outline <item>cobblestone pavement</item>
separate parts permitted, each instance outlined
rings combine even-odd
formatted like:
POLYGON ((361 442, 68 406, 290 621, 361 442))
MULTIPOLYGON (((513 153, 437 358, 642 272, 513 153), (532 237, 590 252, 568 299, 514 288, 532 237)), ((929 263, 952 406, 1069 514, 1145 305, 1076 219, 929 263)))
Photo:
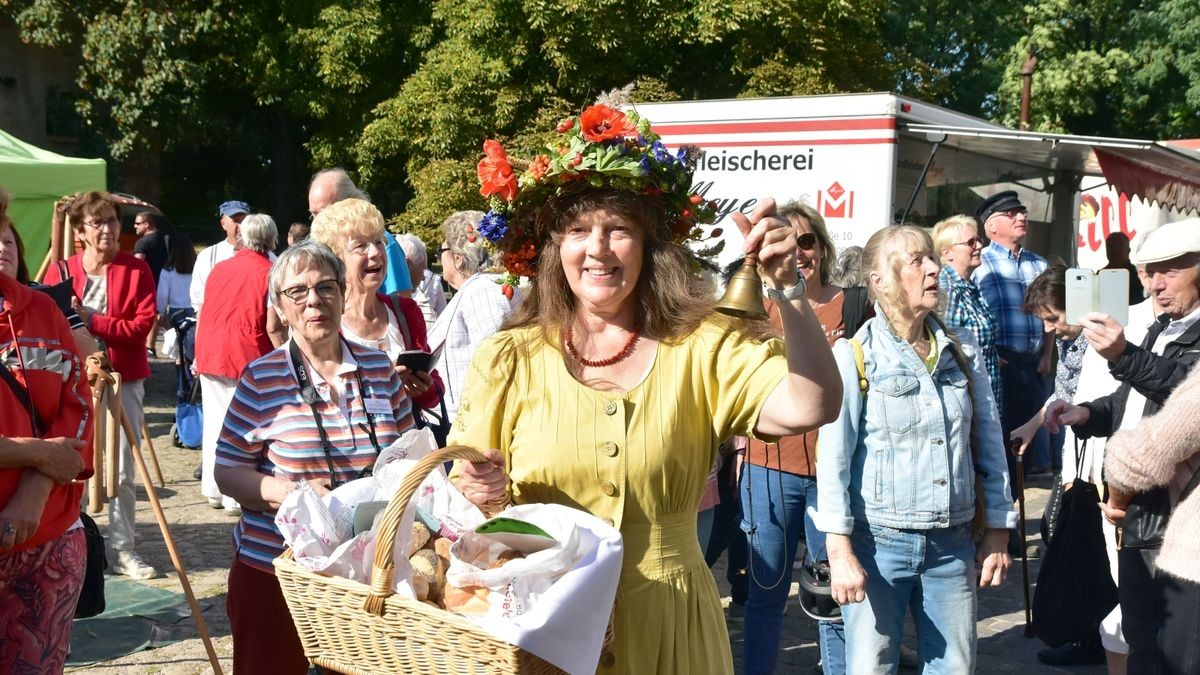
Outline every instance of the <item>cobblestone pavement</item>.
MULTIPOLYGON (((209 606, 202 614, 225 672, 232 672, 232 643, 224 607, 234 519, 221 510, 211 509, 199 492, 199 482, 191 476, 199 460, 199 452, 173 447, 170 436, 175 404, 174 364, 164 359, 152 360, 153 375, 146 384, 146 417, 166 484, 158 493, 176 545, 198 599, 209 606)), ((1023 637, 1023 607, 1019 561, 1003 587, 979 592, 979 673, 1075 673, 1081 675, 1101 675, 1103 667, 1053 668, 1038 664, 1035 653, 1043 645, 1036 639, 1023 637)), ((75 671, 106 674, 149 673, 176 675, 212 672, 194 622, 189 618, 174 624, 161 624, 162 632, 179 642, 75 671)), ((778 673, 815 673, 819 655, 815 623, 806 617, 795 604, 795 585, 784 621, 778 673)), ((143 489, 139 486, 137 528, 137 551, 164 575, 145 583, 170 591, 183 592, 143 489)), ((1027 488, 1027 516, 1033 533, 1049 489, 1044 480, 1027 488)), ((743 628, 740 618, 728 620, 736 667, 740 668, 743 628)), ((722 560, 714 571, 727 603, 728 593, 722 560)), ((1036 579, 1038 560, 1030 560, 1030 579, 1036 579)), ((108 520, 104 512, 96 517, 103 530, 108 520)))

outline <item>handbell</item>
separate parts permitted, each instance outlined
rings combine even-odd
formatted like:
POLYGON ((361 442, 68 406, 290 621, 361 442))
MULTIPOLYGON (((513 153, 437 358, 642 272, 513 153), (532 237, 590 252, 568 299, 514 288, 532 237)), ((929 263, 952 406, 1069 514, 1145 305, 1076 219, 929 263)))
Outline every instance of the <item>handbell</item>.
POLYGON ((762 281, 757 269, 757 256, 752 253, 747 255, 742 266, 730 279, 721 300, 716 304, 716 311, 728 315, 749 320, 764 320, 768 318, 763 301, 762 281))

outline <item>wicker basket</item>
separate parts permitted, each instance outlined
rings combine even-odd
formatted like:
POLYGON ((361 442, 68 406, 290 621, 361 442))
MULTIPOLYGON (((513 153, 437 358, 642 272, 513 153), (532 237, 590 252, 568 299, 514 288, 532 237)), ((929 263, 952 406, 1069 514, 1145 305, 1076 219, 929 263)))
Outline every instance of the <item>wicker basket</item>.
POLYGON ((370 586, 343 578, 325 576, 308 571, 295 562, 290 548, 274 561, 276 574, 308 659, 316 665, 350 675, 406 673, 497 675, 520 673, 557 674, 564 671, 515 646, 495 638, 465 618, 412 599, 393 595, 394 567, 393 550, 403 510, 425 477, 445 460, 456 459, 478 462, 486 461, 478 451, 462 446, 453 446, 434 452, 422 459, 406 477, 381 517, 370 586))

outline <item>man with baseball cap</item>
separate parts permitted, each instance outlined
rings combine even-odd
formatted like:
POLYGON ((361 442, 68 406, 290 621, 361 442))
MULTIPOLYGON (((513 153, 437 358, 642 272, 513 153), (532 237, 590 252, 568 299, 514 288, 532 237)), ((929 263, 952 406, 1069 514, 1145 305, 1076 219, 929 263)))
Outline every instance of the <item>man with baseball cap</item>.
MULTIPOLYGON (((1071 424, 1078 438, 1109 437, 1120 429, 1134 429, 1143 417, 1156 413, 1200 357, 1200 217, 1163 225, 1134 241, 1136 265, 1144 268, 1149 291, 1163 311, 1139 346, 1126 341, 1123 328, 1112 318, 1095 312, 1080 320, 1090 347, 1107 360, 1111 374, 1121 384, 1115 393, 1078 405, 1055 400, 1046 409, 1046 424, 1053 432, 1062 424, 1071 424)), ((1131 495, 1112 491, 1103 508, 1107 517, 1123 525, 1124 536, 1118 555, 1118 585, 1124 637, 1129 645, 1128 673, 1159 673, 1160 648, 1182 647, 1195 641, 1194 627, 1182 627, 1179 622, 1163 622, 1164 606, 1197 601, 1171 596, 1173 586, 1156 577, 1156 561, 1167 519, 1157 517, 1168 514, 1181 488, 1200 466, 1180 466, 1178 480, 1171 486, 1131 495), (1137 506, 1125 519, 1127 507, 1137 506)))
POLYGON ((203 250, 196 258, 190 288, 190 297, 192 306, 198 317, 203 302, 205 285, 212 269, 216 264, 232 257, 241 246, 239 226, 241 222, 251 211, 248 203, 238 200, 222 202, 218 209, 220 224, 226 235, 225 239, 203 250))
MULTIPOLYGON (((1000 191, 984 200, 976 208, 976 215, 990 243, 981 251, 981 265, 973 272, 972 279, 979 288, 984 302, 994 317, 997 330, 996 345, 1000 361, 1003 401, 998 401, 1004 437, 1009 438, 1012 431, 1038 412, 1049 393, 1044 375, 1052 371, 1052 342, 1045 340, 1044 324, 1035 316, 1025 311, 1024 298, 1029 286, 1047 267, 1046 259, 1022 248, 1028 229, 1026 207, 1020 202, 1016 191, 1000 191)), ((1045 435, 1041 433, 1031 446, 1034 465, 1047 468, 1051 464, 1045 435)), ((1010 457, 1010 472, 1016 469, 1010 457)))

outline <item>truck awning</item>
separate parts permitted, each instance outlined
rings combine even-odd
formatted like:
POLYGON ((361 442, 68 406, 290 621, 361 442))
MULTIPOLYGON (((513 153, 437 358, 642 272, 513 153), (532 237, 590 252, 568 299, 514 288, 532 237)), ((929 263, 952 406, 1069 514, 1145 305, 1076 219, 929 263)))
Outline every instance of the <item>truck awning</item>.
POLYGON ((1101 176, 1119 191, 1186 212, 1200 210, 1200 153, 1158 141, 1083 136, 998 129, 984 129, 912 123, 901 123, 900 132, 909 136, 923 136, 930 141, 944 136, 943 144, 973 153, 1050 171, 1066 170, 1083 175, 1101 176))

